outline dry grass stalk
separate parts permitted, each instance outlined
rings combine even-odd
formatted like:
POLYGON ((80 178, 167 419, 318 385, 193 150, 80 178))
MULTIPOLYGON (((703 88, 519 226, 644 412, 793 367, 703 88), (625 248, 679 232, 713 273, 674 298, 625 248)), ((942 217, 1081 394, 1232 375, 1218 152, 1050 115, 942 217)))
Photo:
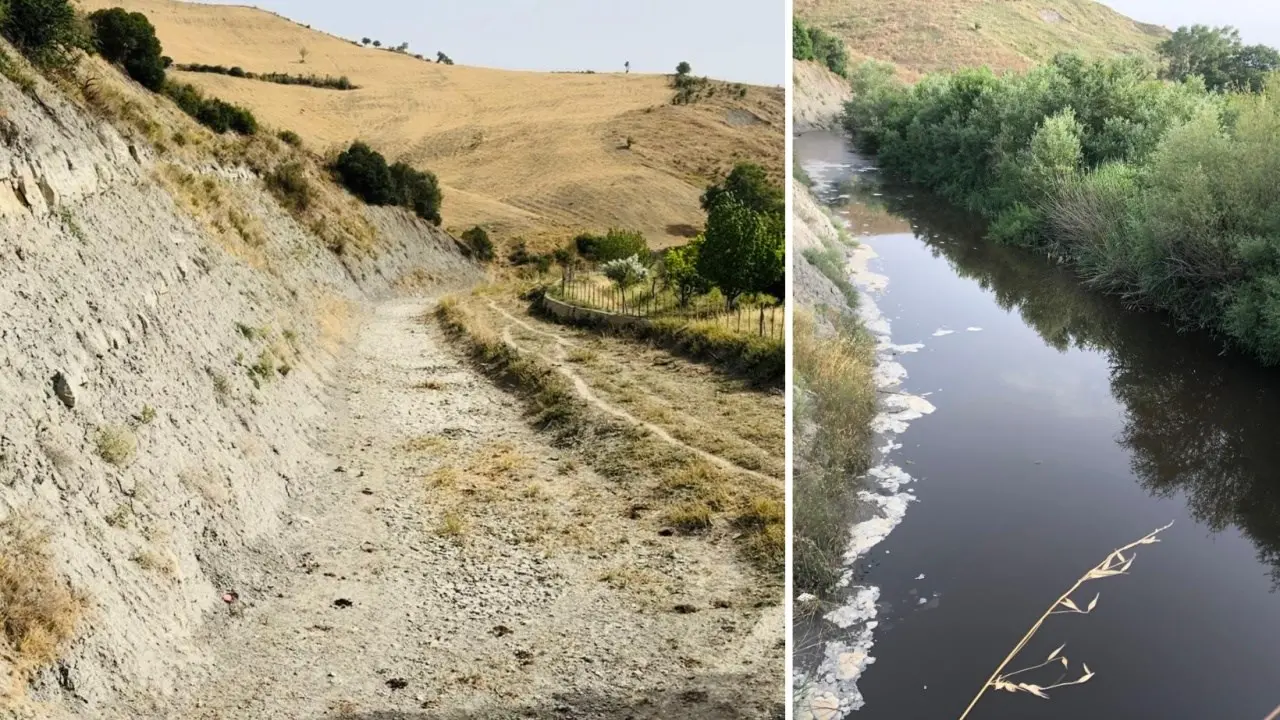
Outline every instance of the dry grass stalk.
POLYGON ((73 637, 85 607, 85 601, 58 576, 48 550, 48 536, 25 517, 12 516, 0 522, 0 672, 8 674, 9 687, 0 686, 0 705, 20 688, 33 671, 57 660, 66 644, 73 637))
POLYGON ((1280 706, 1278 706, 1263 720, 1277 720, 1277 718, 1280 718, 1280 706))
POLYGON ((1058 614, 1089 614, 1096 606, 1099 598, 1097 594, 1083 609, 1070 597, 1086 582, 1113 576, 1127 574, 1136 556, 1136 552, 1126 557, 1125 553, 1137 546, 1158 543, 1158 534, 1172 526, 1171 522, 1138 540, 1113 551, 1100 563, 1080 578, 1047 609, 996 669, 959 718, 963 720, 967 717, 987 690, 994 689, 1009 692, 1025 692, 1047 699, 1049 690, 1086 683, 1095 675, 1086 664, 1082 664, 1082 674, 1074 680, 1044 686, 1012 680, 1016 676, 1053 664, 1061 664, 1064 671, 1069 667, 1069 660, 1061 654, 1066 644, 1056 649, 1042 663, 1004 674, 1005 669, 1024 648, 1050 616, 1058 614))

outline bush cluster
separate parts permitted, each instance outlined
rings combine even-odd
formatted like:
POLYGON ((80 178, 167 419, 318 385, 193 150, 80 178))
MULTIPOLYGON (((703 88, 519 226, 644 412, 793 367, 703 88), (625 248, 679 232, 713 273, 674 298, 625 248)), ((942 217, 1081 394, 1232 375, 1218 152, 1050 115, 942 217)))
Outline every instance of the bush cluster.
POLYGON ((267 73, 259 73, 245 70, 239 66, 228 67, 220 65, 192 64, 177 64, 175 69, 190 72, 218 74, 285 85, 302 85, 320 88, 346 91, 359 89, 359 86, 353 84, 347 76, 339 76, 296 75, 275 72, 267 73))
POLYGON ((339 155, 332 166, 335 175, 344 186, 367 203, 373 205, 398 205, 406 208, 437 226, 441 223, 440 208, 442 196, 435 174, 418 170, 401 161, 389 166, 384 157, 365 143, 357 141, 339 155))
POLYGON ((475 258, 484 262, 492 261, 494 257, 494 249, 493 244, 485 230, 477 225, 463 232, 461 238, 466 244, 475 258))
POLYGON ((131 78, 152 91, 158 91, 164 86, 166 65, 155 29, 146 16, 137 12, 130 13, 120 8, 97 10, 88 17, 93 30, 94 46, 104 59, 123 68, 131 78))
POLYGON ((817 27, 807 27, 799 18, 793 18, 793 57, 798 60, 815 60, 822 63, 833 72, 843 77, 848 74, 848 56, 843 42, 840 38, 817 27))
POLYGON ((574 238, 573 242, 579 256, 589 261, 602 263, 648 253, 645 237, 640 232, 620 229, 612 229, 602 236, 589 233, 583 233, 574 238))
POLYGON ((166 82, 161 90, 169 98, 181 109, 199 122, 217 133, 235 132, 242 135, 252 135, 257 132, 258 122, 252 112, 246 108, 216 98, 206 97, 194 85, 166 82))
POLYGON ((1133 58, 1088 62, 1072 54, 1027 72, 998 77, 984 69, 927 77, 910 89, 876 73, 854 80, 858 90, 847 108, 846 124, 864 150, 877 152, 879 166, 989 218, 991 238, 1035 247, 1072 266, 1093 286, 1125 297, 1135 305, 1169 311, 1186 327, 1215 330, 1268 364, 1280 363, 1280 233, 1280 204, 1273 189, 1280 172, 1280 82, 1270 75, 1262 94, 1209 92, 1199 75, 1175 84, 1158 80, 1155 68, 1133 58))

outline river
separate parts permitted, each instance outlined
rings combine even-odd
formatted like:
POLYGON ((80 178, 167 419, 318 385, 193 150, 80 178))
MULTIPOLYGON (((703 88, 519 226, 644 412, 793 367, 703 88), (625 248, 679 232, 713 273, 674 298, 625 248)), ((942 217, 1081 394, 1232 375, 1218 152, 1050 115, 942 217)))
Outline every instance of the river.
MULTIPOLYGON (((1038 664, 1064 643, 1069 670, 1055 663, 1013 679, 1043 686, 1080 677, 1082 662, 1095 674, 1087 683, 1051 690, 1047 701, 1026 693, 987 692, 968 717, 972 720, 1055 720, 1157 718, 1162 720, 1263 719, 1280 700, 1280 372, 1227 352, 1212 337, 1174 331, 1161 315, 1126 310, 1116 299, 1095 293, 1038 255, 985 242, 981 223, 917 192, 883 183, 837 134, 814 131, 795 140, 796 160, 816 182, 814 192, 878 255, 870 269, 889 278, 886 289, 869 297, 890 321, 893 344, 924 346, 895 358, 907 371, 903 389, 926 397, 937 410, 911 423, 887 458, 912 475, 913 500, 900 525, 852 565, 855 585, 879 587, 872 662, 856 682, 866 704, 851 718, 895 720, 958 718, 992 672, 1055 599, 1110 552, 1172 521, 1159 543, 1139 546, 1128 574, 1091 580, 1071 597, 1082 607, 1101 593, 1091 614, 1054 614, 1005 672, 1038 664)), ((814 648, 846 632, 824 623, 797 627, 797 646, 814 648)), ((812 672, 818 652, 801 653, 797 669, 812 672)))

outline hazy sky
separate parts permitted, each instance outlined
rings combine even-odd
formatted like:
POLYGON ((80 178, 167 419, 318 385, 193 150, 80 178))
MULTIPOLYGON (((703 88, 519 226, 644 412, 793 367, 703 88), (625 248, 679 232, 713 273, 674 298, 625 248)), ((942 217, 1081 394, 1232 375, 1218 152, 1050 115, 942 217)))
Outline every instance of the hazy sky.
POLYGON ((1103 0, 1104 4, 1138 21, 1159 24, 1174 29, 1183 25, 1202 24, 1212 26, 1231 25, 1240 30, 1243 41, 1247 44, 1264 44, 1280 48, 1280 5, 1273 0, 1103 0))
POLYGON ((434 57, 441 50, 458 63, 510 69, 621 71, 628 60, 633 72, 668 73, 681 61, 688 61, 696 74, 734 81, 768 85, 784 84, 789 27, 783 0, 429 0, 237 0, 235 4, 256 5, 345 38, 371 37, 391 46, 409 41, 411 51, 434 57))

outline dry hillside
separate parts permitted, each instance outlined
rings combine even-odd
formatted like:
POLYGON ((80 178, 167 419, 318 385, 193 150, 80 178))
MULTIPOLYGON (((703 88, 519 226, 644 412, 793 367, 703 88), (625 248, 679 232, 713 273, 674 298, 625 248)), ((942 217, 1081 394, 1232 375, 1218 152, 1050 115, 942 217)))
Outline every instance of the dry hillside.
POLYGON ((690 106, 672 106, 667 77, 650 75, 533 73, 435 64, 392 52, 361 47, 258 9, 152 0, 83 0, 85 10, 118 5, 145 13, 156 27, 166 53, 178 63, 222 64, 252 71, 347 76, 361 89, 348 92, 275 84, 211 74, 171 73, 224 99, 249 106, 265 123, 298 132, 311 147, 323 152, 362 138, 392 159, 402 158, 438 174, 445 191, 444 224, 456 230, 482 223, 500 238, 523 236, 540 246, 583 230, 615 226, 642 229, 654 245, 670 244, 704 221, 697 199, 707 183, 740 159, 756 160, 782 175, 784 104, 782 89, 750 86, 742 99, 725 83, 713 97, 690 106), (302 47, 309 50, 305 65, 299 61, 302 47), (631 150, 623 149, 628 136, 634 140, 631 150))
POLYGON ((1021 69, 1066 50, 1076 50, 1092 55, 1123 53, 1152 54, 1157 43, 1170 33, 1164 28, 1134 21, 1093 0, 795 0, 795 13, 806 21, 840 36, 853 53, 895 63, 908 75, 958 68, 986 65, 996 69, 1021 69))

